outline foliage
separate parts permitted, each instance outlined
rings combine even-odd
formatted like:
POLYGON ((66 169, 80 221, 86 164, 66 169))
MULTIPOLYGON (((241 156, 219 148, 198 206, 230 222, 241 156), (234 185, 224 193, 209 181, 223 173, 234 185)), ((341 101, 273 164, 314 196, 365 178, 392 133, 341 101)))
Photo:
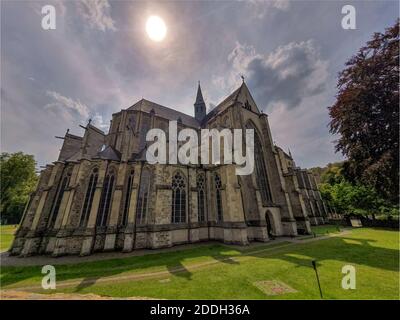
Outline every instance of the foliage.
POLYGON ((324 170, 319 187, 322 197, 330 206, 335 208, 338 213, 345 214, 353 214, 368 215, 375 214, 398 215, 398 207, 395 206, 388 201, 382 198, 379 194, 373 187, 359 183, 353 183, 347 180, 343 173, 345 162, 330 165, 324 170))
POLYGON ((330 127, 331 133, 340 135, 336 145, 336 151, 341 151, 348 159, 343 168, 344 174, 349 181, 367 185, 372 187, 383 197, 394 203, 398 203, 399 189, 398 181, 399 177, 399 42, 399 20, 383 33, 375 33, 370 41, 363 47, 346 64, 346 68, 339 74, 337 99, 334 105, 329 108, 331 118, 330 127))
POLYGON ((0 166, 1 188, 0 199, 1 203, 0 207, 1 217, 1 221, 8 221, 8 223, 18 223, 22 215, 25 205, 29 198, 29 194, 34 191, 38 179, 35 173, 35 161, 33 156, 25 154, 21 152, 11 154, 7 153, 2 153, 0 156, 0 166))
POLYGON ((14 238, 14 234, 17 229, 17 225, 1 225, 0 228, 0 252, 7 251, 10 247, 12 243, 14 238))

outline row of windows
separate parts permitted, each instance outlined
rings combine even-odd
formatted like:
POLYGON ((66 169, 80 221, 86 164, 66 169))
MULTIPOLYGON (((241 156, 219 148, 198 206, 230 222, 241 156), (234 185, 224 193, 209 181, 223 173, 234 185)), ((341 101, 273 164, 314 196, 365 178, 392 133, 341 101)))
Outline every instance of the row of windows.
MULTIPOLYGON (((172 180, 172 184, 171 223, 182 223, 186 222, 186 185, 185 180, 181 173, 177 171, 172 180)), ((96 226, 106 226, 108 221, 110 210, 112 193, 114 188, 115 174, 109 173, 104 179, 100 203, 96 219, 96 226)), ((145 169, 142 174, 136 209, 136 224, 146 224, 149 201, 149 197, 151 181, 151 175, 149 171, 145 169)), ((83 227, 87 225, 92 205, 98 178, 98 170, 96 167, 90 176, 81 216, 80 225, 83 227)), ((205 179, 204 174, 199 174, 197 178, 198 206, 198 215, 199 221, 206 221, 205 212, 205 179)), ((127 187, 123 210, 122 225, 127 225, 128 214, 130 205, 130 197, 132 189, 134 172, 132 170, 127 182, 127 187)), ((221 180, 219 175, 215 173, 217 220, 222 222, 223 218, 221 188, 221 180)), ((68 185, 70 176, 69 174, 62 181, 57 192, 56 200, 54 204, 55 209, 51 221, 54 221, 58 211, 64 189, 68 185)))

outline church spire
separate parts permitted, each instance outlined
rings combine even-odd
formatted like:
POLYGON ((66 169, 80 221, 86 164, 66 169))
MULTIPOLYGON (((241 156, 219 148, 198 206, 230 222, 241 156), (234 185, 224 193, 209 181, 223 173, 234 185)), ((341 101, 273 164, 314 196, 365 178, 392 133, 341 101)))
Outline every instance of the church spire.
POLYGON ((204 101, 201 89, 200 82, 199 80, 198 83, 198 87, 196 99, 195 105, 196 104, 204 103, 204 101))
POLYGON ((206 106, 203 97, 200 84, 200 80, 198 83, 198 87, 197 91, 196 100, 194 104, 195 112, 195 119, 199 121, 200 122, 203 120, 206 115, 206 106))

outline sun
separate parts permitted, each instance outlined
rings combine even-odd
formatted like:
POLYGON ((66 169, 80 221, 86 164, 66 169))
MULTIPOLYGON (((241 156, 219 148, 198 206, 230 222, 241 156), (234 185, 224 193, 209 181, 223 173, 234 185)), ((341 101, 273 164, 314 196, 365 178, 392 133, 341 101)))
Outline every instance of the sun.
POLYGON ((154 41, 158 42, 162 41, 165 37, 167 32, 167 29, 163 19, 157 16, 151 16, 147 19, 146 26, 146 31, 150 39, 154 41))

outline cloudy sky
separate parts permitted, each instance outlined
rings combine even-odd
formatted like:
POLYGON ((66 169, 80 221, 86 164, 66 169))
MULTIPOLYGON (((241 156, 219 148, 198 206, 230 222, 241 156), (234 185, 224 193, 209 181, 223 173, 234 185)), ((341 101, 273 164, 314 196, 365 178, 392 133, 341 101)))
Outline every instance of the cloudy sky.
POLYGON ((298 165, 305 167, 320 166, 341 159, 341 154, 334 154, 333 137, 328 131, 329 116, 326 108, 334 102, 337 74, 347 61, 374 33, 394 24, 399 10, 397 1, 231 1, 143 2, 98 0, 66 1, 1 1, 1 152, 21 151, 34 154, 39 166, 56 160, 62 140, 54 139, 54 135, 63 135, 68 128, 75 134, 82 135, 80 124, 84 125, 90 117, 102 129, 107 130, 112 113, 128 107, 143 97, 147 99, 192 115, 197 83, 200 79, 207 106, 212 108, 239 85, 242 73, 259 107, 268 114, 274 141, 285 149, 290 149, 298 165), (160 42, 151 41, 145 31, 146 19, 153 14, 163 18, 168 29, 166 38, 160 42), (345 30, 341 28, 342 6, 351 3, 356 9, 356 30, 345 30), (43 30, 41 8, 47 4, 53 4, 56 9, 56 30, 43 30))

